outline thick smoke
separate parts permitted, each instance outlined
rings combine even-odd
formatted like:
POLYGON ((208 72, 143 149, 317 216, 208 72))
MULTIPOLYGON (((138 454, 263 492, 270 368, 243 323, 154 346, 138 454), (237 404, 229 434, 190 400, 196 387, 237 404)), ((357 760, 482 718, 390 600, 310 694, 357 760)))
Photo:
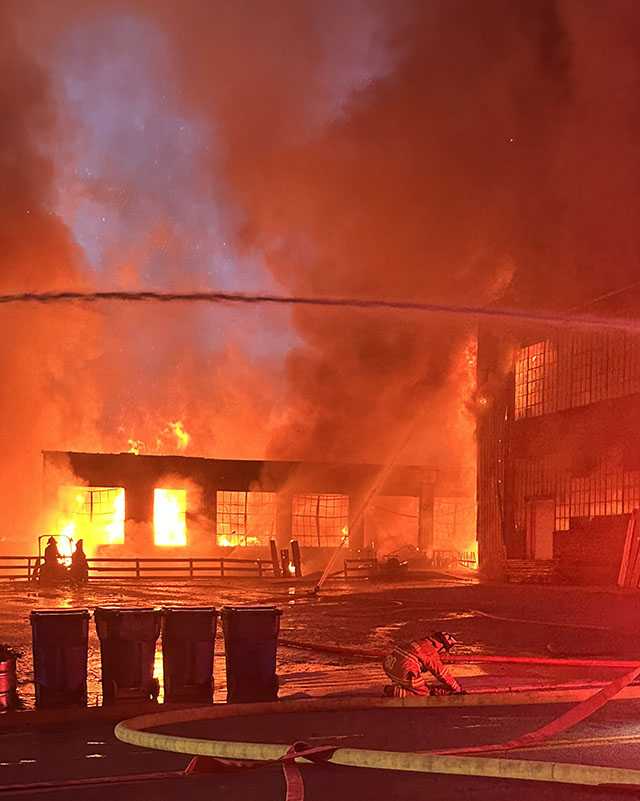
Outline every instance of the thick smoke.
MULTIPOLYGON (((638 12, 633 0, 514 3, 510 0, 369 0, 276 3, 146 0, 33 2, 11 6, 29 56, 20 51, 3 24, 3 118, 13 122, 0 133, 11 158, 2 162, 3 290, 96 287, 255 289, 261 281, 304 294, 353 295, 467 304, 506 302, 528 308, 572 306, 634 279, 638 257, 638 12), (77 111, 59 91, 55 109, 50 89, 60 52, 72 32, 86 39, 73 64, 74 74, 94 75, 96 53, 109 53, 108 64, 125 64, 129 82, 106 77, 123 105, 132 97, 131 121, 111 138, 112 153, 92 179, 65 170, 86 148, 77 111), (148 142, 164 142, 159 164, 185 163, 175 145, 181 122, 197 132, 190 144, 190 166, 163 186, 153 159, 142 159, 145 139, 133 136, 143 99, 156 95, 177 123, 159 140, 160 117, 147 117, 148 142), (119 217, 97 270, 83 267, 91 243, 77 243, 51 211, 56 207, 65 219, 87 198, 119 217), (54 171, 42 153, 62 142, 74 142, 75 153, 54 151, 59 185, 65 196, 53 203, 54 171), (213 256, 206 268, 192 247, 196 232, 213 256), (147 35, 159 38, 154 57, 141 62, 147 35), (134 27, 140 47, 131 47, 126 32, 134 27)), ((339 311, 295 310, 290 319, 278 314, 228 313, 150 308, 100 312, 2 311, 5 344, 18 329, 22 336, 0 356, 15 397, 6 402, 8 473, 39 446, 121 449, 129 438, 153 441, 171 420, 181 419, 192 436, 190 452, 222 456, 264 456, 384 461, 409 434, 409 444, 397 458, 473 473, 473 422, 470 411, 473 327, 469 323, 339 311), (19 423, 28 405, 37 405, 37 416, 19 423)), ((86 94, 98 108, 103 93, 98 80, 86 94)))
MULTIPOLYGON (((0 462, 0 499, 4 520, 0 541, 15 542, 33 535, 34 513, 40 502, 40 480, 39 447, 80 437, 93 443, 93 428, 100 406, 87 366, 95 355, 96 339, 100 326, 96 316, 81 309, 68 310, 16 308, 4 311, 0 317, 0 368, 4 384, 0 400, 2 458, 0 462)), ((65 227, 54 213, 54 171, 44 152, 55 130, 55 108, 47 77, 18 43, 12 23, 4 3, 0 8, 0 232, 0 284, 5 292, 74 286, 79 289, 86 287, 81 255, 65 227)))

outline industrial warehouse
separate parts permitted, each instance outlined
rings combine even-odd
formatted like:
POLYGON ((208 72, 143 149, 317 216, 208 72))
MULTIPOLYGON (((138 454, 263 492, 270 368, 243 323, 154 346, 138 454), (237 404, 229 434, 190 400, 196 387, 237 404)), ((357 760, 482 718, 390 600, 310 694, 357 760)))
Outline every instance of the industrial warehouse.
MULTIPOLYGON (((624 331, 624 314, 638 294, 626 292, 613 308, 618 315, 618 329, 594 331, 538 330, 518 339, 505 336, 498 341, 488 333, 480 334, 478 380, 483 399, 478 426, 478 534, 480 559, 488 573, 500 572, 514 562, 529 561, 532 569, 552 568, 554 581, 610 586, 617 585, 632 513, 640 507, 640 440, 637 424, 640 408, 640 337, 630 330, 624 331)), ((611 301, 598 312, 611 314, 611 301)))
POLYGON ((632 0, 0 0, 0 375, 0 801, 338 801, 353 797, 376 801, 616 801, 640 795, 640 1, 632 0))
POLYGON ((68 532, 105 556, 126 550, 129 555, 150 556, 160 548, 166 556, 182 549, 189 555, 209 555, 233 548, 243 551, 268 548, 271 539, 284 549, 293 538, 309 556, 321 560, 323 552, 331 553, 346 538, 345 551, 359 552, 365 549, 383 556, 407 545, 422 554, 455 549, 457 542, 472 547, 474 538, 473 500, 457 492, 457 477, 426 467, 395 467, 384 472, 382 465, 324 464, 293 462, 226 460, 176 456, 47 452, 43 453, 44 509, 55 509, 60 518, 55 530, 68 532), (68 485, 70 474, 78 485, 68 485))

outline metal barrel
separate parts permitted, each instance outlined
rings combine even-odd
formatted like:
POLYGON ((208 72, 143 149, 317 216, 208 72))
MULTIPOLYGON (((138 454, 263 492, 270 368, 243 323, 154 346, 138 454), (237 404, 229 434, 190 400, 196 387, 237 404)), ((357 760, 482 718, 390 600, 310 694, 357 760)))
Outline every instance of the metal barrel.
POLYGON ((72 706, 84 706, 87 702, 87 676, 88 630, 89 613, 87 609, 32 610, 30 617, 32 629, 32 641, 36 708, 52 708, 72 706))
POLYGON ((216 608, 211 607, 165 607, 162 611, 162 642, 164 689, 164 702, 189 702, 212 703, 214 690, 213 665, 217 618, 216 608))
POLYGON ((222 607, 222 617, 225 645, 225 654, 227 685, 227 702, 245 703, 276 700, 278 695, 278 678, 276 672, 276 659, 281 610, 273 607, 222 607))
POLYGON ((15 656, 6 656, 2 655, 0 658, 0 712, 11 710, 16 708, 17 704, 17 678, 16 663, 17 661, 15 656))
POLYGON ((158 698, 159 686, 158 682, 154 677, 154 664, 156 643, 160 633, 161 617, 161 609, 151 608, 110 607, 96 607, 94 614, 95 625, 100 642, 103 704, 107 705, 119 702, 154 700, 158 698))

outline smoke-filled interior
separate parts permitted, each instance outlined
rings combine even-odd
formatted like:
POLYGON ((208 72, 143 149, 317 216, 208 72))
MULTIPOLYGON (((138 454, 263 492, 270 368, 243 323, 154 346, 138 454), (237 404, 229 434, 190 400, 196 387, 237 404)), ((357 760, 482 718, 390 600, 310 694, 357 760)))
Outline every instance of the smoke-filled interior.
MULTIPOLYGON (((510 0, 283 0, 277 3, 152 0, 6 0, 0 8, 0 292, 115 289, 277 291, 287 295, 365 297, 447 304, 569 310, 636 279, 638 258, 638 10, 633 0, 599 4, 570 0, 515 3, 510 0)), ((40 511, 42 450, 198 455, 217 458, 417 464, 456 476, 434 504, 436 542, 465 549, 474 539, 475 427, 488 387, 476 388, 476 325, 463 315, 436 317, 389 310, 123 304, 6 306, 0 311, 0 364, 6 385, 0 401, 3 424, 0 499, 8 523, 0 534, 0 552, 32 551, 37 536, 52 526, 86 526, 101 492, 110 505, 97 539, 119 539, 122 498, 117 487, 88 487, 71 474, 58 483, 72 488, 65 501, 40 511)), ((415 541, 416 498, 379 496, 366 510, 369 536, 391 550, 415 541)), ((294 527, 300 538, 334 545, 348 513, 319 489, 308 495, 293 493, 294 527)), ((271 523, 268 499, 219 498, 215 536, 219 545, 237 545, 271 523)), ((183 486, 165 484, 157 498, 156 545, 180 546, 191 510, 183 486)))

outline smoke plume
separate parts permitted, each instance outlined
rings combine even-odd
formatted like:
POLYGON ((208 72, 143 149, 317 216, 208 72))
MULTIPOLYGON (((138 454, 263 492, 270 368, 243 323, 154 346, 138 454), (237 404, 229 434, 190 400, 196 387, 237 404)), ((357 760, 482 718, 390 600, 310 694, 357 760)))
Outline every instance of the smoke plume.
MULTIPOLYGON (((570 308, 634 279, 638 257, 638 8, 632 0, 601 4, 572 0, 518 4, 508 0, 352 0, 212 3, 207 0, 117 0, 32 2, 3 4, 2 36, 2 157, 2 291, 85 288, 282 290, 316 296, 363 296, 471 305, 505 302, 532 309, 570 308)), ((344 310, 246 311, 177 307, 3 310, 0 358, 8 388, 1 409, 5 425, 2 491, 9 486, 15 512, 28 505, 33 480, 16 493, 15 480, 40 447, 122 450, 130 439, 153 443, 170 422, 180 419, 191 436, 188 454, 384 461, 408 432, 414 432, 399 461, 424 463, 473 477, 473 325, 469 322, 344 310)))

